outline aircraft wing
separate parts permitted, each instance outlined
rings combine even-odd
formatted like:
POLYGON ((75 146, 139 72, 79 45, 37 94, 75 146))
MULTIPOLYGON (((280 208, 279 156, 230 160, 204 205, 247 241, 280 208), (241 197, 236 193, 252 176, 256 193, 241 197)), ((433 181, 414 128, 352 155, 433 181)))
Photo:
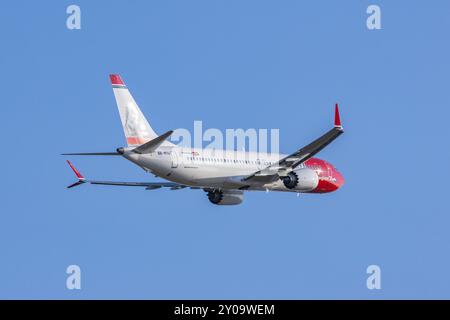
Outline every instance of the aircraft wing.
POLYGON ((277 162, 243 179, 243 181, 267 183, 275 181, 285 173, 301 164, 319 152, 344 132, 341 124, 338 106, 336 103, 335 110, 335 116, 334 127, 323 135, 304 147, 281 159, 277 162))
POLYGON ((78 181, 68 186, 67 188, 71 188, 82 184, 87 183, 98 185, 126 186, 139 187, 145 187, 146 190, 152 190, 161 188, 166 187, 172 190, 176 190, 186 188, 187 186, 171 182, 128 182, 106 181, 92 180, 88 180, 72 165, 70 161, 67 160, 67 162, 77 177, 78 181))

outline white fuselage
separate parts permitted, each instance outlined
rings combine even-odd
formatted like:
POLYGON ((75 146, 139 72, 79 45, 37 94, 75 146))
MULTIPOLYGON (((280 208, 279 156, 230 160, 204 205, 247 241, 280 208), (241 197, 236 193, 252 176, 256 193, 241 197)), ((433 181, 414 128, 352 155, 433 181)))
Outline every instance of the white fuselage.
POLYGON ((185 148, 168 146, 166 147, 160 147, 152 153, 146 154, 138 154, 131 152, 125 152, 124 157, 141 167, 148 172, 167 180, 193 187, 231 189, 236 189, 246 186, 251 190, 270 190, 299 192, 308 190, 287 189, 280 179, 262 185, 260 184, 248 187, 249 183, 244 183, 241 179, 267 167, 286 156, 281 154, 234 151, 207 149, 185 148))

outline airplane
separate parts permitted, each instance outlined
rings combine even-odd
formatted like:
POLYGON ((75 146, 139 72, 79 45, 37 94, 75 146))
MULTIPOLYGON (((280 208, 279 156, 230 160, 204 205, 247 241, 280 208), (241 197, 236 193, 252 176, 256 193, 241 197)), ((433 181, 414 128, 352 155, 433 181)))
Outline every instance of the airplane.
POLYGON ((210 202, 216 205, 237 205, 243 203, 244 191, 276 191, 319 194, 333 192, 343 186, 344 179, 341 173, 330 163, 314 156, 343 133, 339 112, 338 104, 335 105, 334 126, 327 132, 309 144, 290 154, 267 153, 180 147, 166 140, 174 132, 171 130, 158 136, 152 128, 135 101, 120 75, 111 73, 110 78, 128 147, 117 148, 115 152, 67 153, 62 155, 101 156, 121 156, 157 177, 167 180, 167 182, 132 182, 102 181, 86 179, 67 159, 69 165, 77 177, 77 181, 66 188, 71 188, 86 183, 95 185, 128 186, 140 187, 150 190, 165 188, 176 190, 187 188, 204 190, 210 202))

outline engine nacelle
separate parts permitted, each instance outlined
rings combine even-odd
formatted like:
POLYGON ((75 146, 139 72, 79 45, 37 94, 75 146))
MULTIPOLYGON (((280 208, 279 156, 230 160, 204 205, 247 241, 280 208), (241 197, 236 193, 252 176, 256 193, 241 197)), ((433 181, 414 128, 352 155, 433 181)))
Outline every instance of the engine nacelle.
POLYGON ((291 171, 288 175, 281 178, 282 181, 285 187, 292 190, 296 190, 300 192, 304 192, 313 190, 317 187, 319 182, 319 178, 317 174, 314 170, 307 168, 302 168, 294 171, 291 171))
POLYGON ((298 178, 297 174, 293 171, 289 173, 288 174, 288 175, 281 178, 282 181, 286 188, 290 189, 294 189, 297 186, 298 182, 298 178))
POLYGON ((221 190, 215 190, 213 191, 209 191, 207 195, 211 203, 218 205, 237 205, 243 202, 243 191, 233 190, 219 191, 221 190))

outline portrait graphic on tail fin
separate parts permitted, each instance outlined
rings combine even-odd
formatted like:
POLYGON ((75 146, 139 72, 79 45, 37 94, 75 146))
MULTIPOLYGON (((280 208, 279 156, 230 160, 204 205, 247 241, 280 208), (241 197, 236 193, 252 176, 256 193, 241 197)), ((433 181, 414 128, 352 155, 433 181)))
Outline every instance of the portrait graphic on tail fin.
MULTIPOLYGON (((141 145, 159 136, 153 130, 129 91, 119 74, 111 74, 110 78, 112 85, 122 124, 128 146, 134 146, 141 145)), ((169 141, 164 141, 164 145, 172 145, 169 141)))

